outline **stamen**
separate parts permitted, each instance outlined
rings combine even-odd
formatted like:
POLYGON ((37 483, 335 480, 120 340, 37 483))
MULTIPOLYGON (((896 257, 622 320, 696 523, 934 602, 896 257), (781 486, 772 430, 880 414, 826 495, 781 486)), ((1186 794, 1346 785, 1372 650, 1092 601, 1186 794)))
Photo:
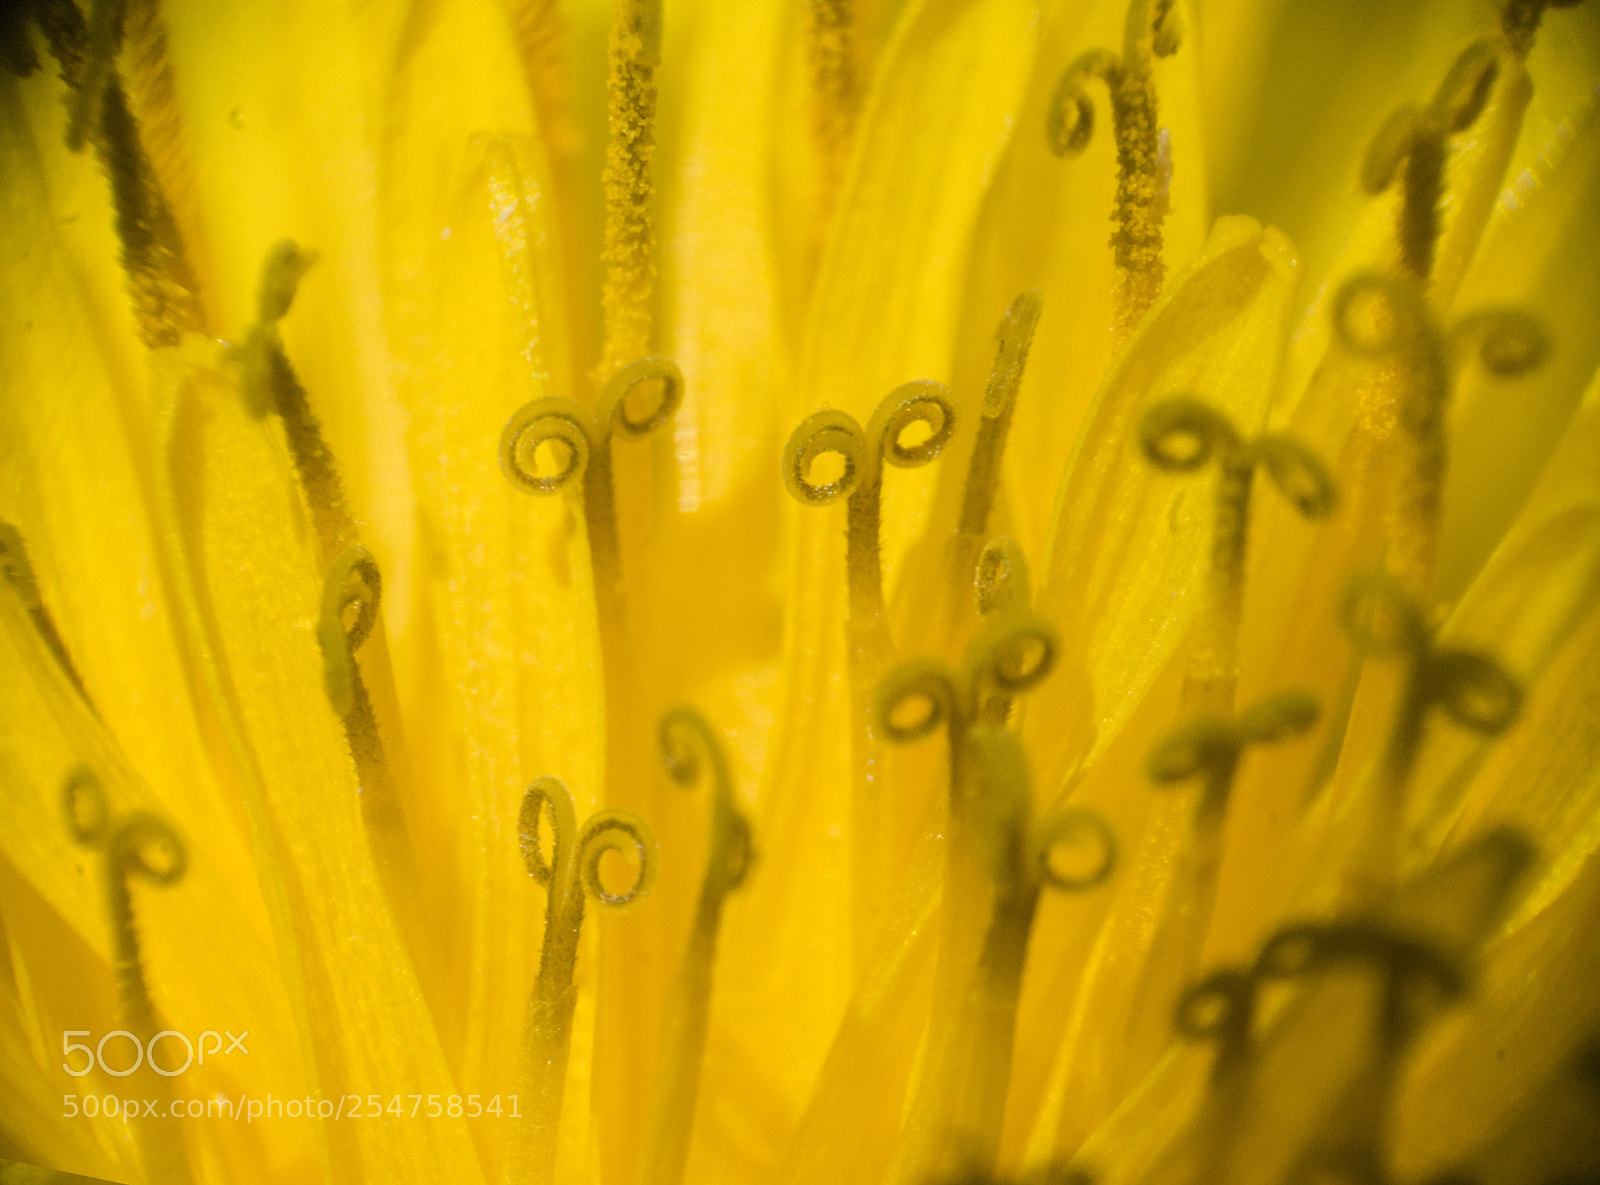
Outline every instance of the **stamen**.
POLYGON ((598 370, 601 380, 609 380, 618 369, 649 352, 654 278, 651 162, 655 148, 654 125, 656 102, 655 70, 659 62, 661 27, 661 0, 614 0, 608 52, 609 134, 603 180, 606 202, 603 260, 606 266, 602 297, 605 327, 603 354, 598 370))
POLYGON ((1435 248, 1439 235, 1439 208, 1444 186, 1444 168, 1448 138, 1472 126, 1487 103, 1499 66, 1491 43, 1478 40, 1460 54, 1426 109, 1411 104, 1394 112, 1381 127, 1371 143, 1362 168, 1361 181, 1368 194, 1376 195, 1387 189, 1404 166, 1402 207, 1397 226, 1398 241, 1403 267, 1418 280, 1426 281, 1432 272, 1435 248))
POLYGON ((306 250, 286 239, 273 247, 263 265, 257 293, 257 319, 237 352, 241 389, 247 408, 258 418, 274 410, 281 418, 300 481, 313 516, 324 559, 329 562, 358 541, 357 528, 347 502, 336 459, 323 438, 321 427, 285 351, 278 325, 293 303, 300 281, 318 258, 317 252, 306 250))
POLYGON ((1009 305, 996 331, 996 356, 987 385, 968 469, 956 530, 947 543, 945 554, 946 583, 929 616, 933 626, 928 635, 947 647, 969 632, 970 603, 966 591, 984 536, 1001 476, 1003 458, 1017 396, 1037 323, 1042 311, 1042 298, 1035 289, 1020 293, 1009 305))
POLYGON ((42 601, 36 577, 19 531, 11 524, 0 520, 0 574, 12 588, 32 619, 41 639, 69 681, 86 704, 93 706, 50 613, 42 601))
POLYGON ((817 205, 819 227, 826 224, 849 156, 861 95, 858 58, 859 49, 854 0, 811 0, 806 4, 808 19, 808 54, 811 72, 812 129, 818 166, 817 205))
POLYGON ((1548 337, 1534 319, 1514 310, 1488 309, 1463 317, 1448 334, 1439 331, 1418 283, 1404 276, 1363 272, 1347 281, 1336 295, 1331 312, 1333 328, 1346 350, 1361 358, 1390 361, 1402 376, 1398 419, 1409 441, 1409 456, 1398 486, 1393 525, 1393 566, 1416 596, 1426 596, 1435 562, 1448 457, 1447 425, 1452 387, 1452 365, 1461 363, 1474 345, 1485 368, 1496 377, 1513 377, 1538 366, 1549 353, 1548 337))
POLYGON ((1086 87, 1091 80, 1103 81, 1109 89, 1118 157, 1118 183, 1112 218, 1117 228, 1111 240, 1117 272, 1115 335, 1123 341, 1158 298, 1164 278, 1162 223, 1166 214, 1166 183, 1160 147, 1158 101, 1151 72, 1152 58, 1172 56, 1181 45, 1183 29, 1178 5, 1171 0, 1131 0, 1121 57, 1101 48, 1081 55, 1062 73, 1047 113, 1045 137, 1057 156, 1077 155, 1087 147, 1093 132, 1094 106, 1086 87))
POLYGON ((1018 295, 1007 309, 996 334, 997 354, 983 399, 978 428, 963 496, 958 528, 960 534, 980 538, 987 529, 988 518, 999 481, 1003 454, 1019 389, 1034 334, 1042 309, 1042 296, 1034 289, 1018 295))
POLYGON ((714 960, 724 898, 743 883, 754 857, 749 823, 737 806, 725 753, 705 718, 694 708, 678 707, 661 718, 658 735, 663 763, 674 781, 689 789, 702 777, 702 754, 711 782, 710 852, 687 948, 667 1006, 658 1079, 646 1135, 640 1178, 642 1185, 675 1185, 682 1181, 697 1098, 708 1022, 714 960))
POLYGON ((571 794, 558 778, 540 777, 526 790, 519 817, 519 841, 525 864, 533 880, 547 888, 546 920, 540 963, 528 1007, 518 1079, 520 1096, 528 1100, 526 1117, 509 1134, 504 1180, 545 1185, 552 1181, 577 993, 573 983, 587 892, 606 908, 623 911, 636 905, 651 889, 659 861, 657 844, 647 823, 635 813, 617 808, 598 811, 578 830, 571 794), (608 852, 630 852, 636 865, 635 880, 625 892, 613 893, 602 882, 599 865, 608 852), (539 836, 539 822, 548 807, 553 840, 550 858, 546 860, 539 836))
POLYGON ((582 476, 585 514, 597 600, 606 628, 614 628, 620 619, 621 578, 611 450, 614 434, 636 439, 644 437, 671 419, 682 401, 683 375, 671 358, 652 356, 639 359, 617 371, 606 383, 594 418, 573 400, 560 397, 537 398, 514 413, 503 429, 499 444, 500 465, 509 480, 529 494, 550 496, 582 476), (653 383, 660 388, 646 415, 630 414, 629 396, 653 383), (559 468, 554 473, 542 473, 537 450, 547 443, 557 451, 559 468))
POLYGON ((25 4, 0 4, 0 66, 16 77, 27 77, 40 68, 39 59, 30 43, 27 28, 29 12, 25 4))
POLYGON ((1367 833, 1346 876, 1342 897, 1356 905, 1371 901, 1392 883, 1398 863, 1397 843, 1404 823, 1406 789, 1421 750, 1429 709, 1438 708, 1465 729, 1487 736, 1499 735, 1514 721, 1523 699, 1520 687, 1495 659, 1479 651, 1435 646, 1419 608, 1399 583, 1385 573, 1372 573, 1353 581, 1342 606, 1342 620, 1356 648, 1373 656, 1398 658, 1407 664, 1401 695, 1381 760, 1376 786, 1372 786, 1367 833))
POLYGON ((124 10, 124 0, 92 0, 87 31, 86 57, 80 82, 71 100, 66 143, 74 153, 82 149, 90 129, 99 122, 104 95, 114 76, 114 60, 122 41, 124 10))
POLYGON ((1215 456, 1218 467, 1212 542, 1206 589, 1206 606, 1201 615, 1185 681, 1183 709, 1227 710, 1231 706, 1237 677, 1237 646, 1242 611, 1250 500, 1256 466, 1262 466, 1286 498, 1308 519, 1320 519, 1331 513, 1337 499, 1333 480, 1324 463, 1292 437, 1270 431, 1245 442, 1225 416, 1191 397, 1177 397, 1153 405, 1145 415, 1140 432, 1141 445, 1150 462, 1166 472, 1187 473, 1202 468, 1215 456))
POLYGON ((35 18, 61 68, 62 78, 74 93, 68 142, 74 150, 91 140, 110 182, 126 281, 141 339, 150 348, 175 346, 185 332, 199 330, 203 321, 197 288, 175 217, 140 140, 139 130, 113 62, 121 31, 121 2, 95 4, 92 27, 70 0, 47 0, 35 9, 35 18))
POLYGON ((994 890, 990 919, 975 972, 955 1026, 949 1063, 944 1072, 949 1101, 936 1118, 924 1125, 941 1145, 928 1159, 929 1170, 965 1168, 992 1173, 997 1159, 1015 1039, 1016 1015, 1029 941, 1041 891, 1047 887, 1070 893, 1086 892, 1107 882, 1116 866, 1117 848, 1114 835, 1098 814, 1076 807, 1057 807, 1031 820, 1032 789, 1025 754, 1015 734, 982 724, 972 730, 969 739, 981 792, 994 890), (1054 860, 1069 857, 1073 868, 1064 871, 1054 860))

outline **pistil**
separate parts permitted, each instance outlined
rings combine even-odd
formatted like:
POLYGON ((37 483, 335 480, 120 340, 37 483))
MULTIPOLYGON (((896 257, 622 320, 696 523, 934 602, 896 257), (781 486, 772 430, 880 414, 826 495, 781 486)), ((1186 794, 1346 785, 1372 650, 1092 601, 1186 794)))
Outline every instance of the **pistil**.
POLYGON ((902 384, 882 399, 864 430, 850 414, 833 409, 815 412, 794 429, 783 451, 783 477, 790 494, 807 506, 822 507, 848 495, 846 522, 846 567, 851 704, 852 834, 852 881, 855 951, 860 966, 877 928, 877 912, 884 900, 879 885, 882 855, 880 734, 872 716, 872 693, 894 654, 883 593, 880 547, 881 500, 884 464, 906 469, 928 464, 940 455, 955 429, 955 410, 947 389, 937 382, 923 380, 902 384), (833 481, 819 484, 810 479, 815 462, 826 455, 836 456, 843 469, 833 481), (913 444, 903 443, 905 436, 920 426, 927 434, 913 444))
POLYGON ((1268 432, 1246 441, 1225 416, 1192 397, 1177 397, 1151 406, 1140 428, 1140 443, 1149 461, 1166 472, 1183 473, 1199 470, 1215 457, 1218 469, 1205 605, 1201 612, 1184 686, 1183 711, 1225 712, 1231 709, 1237 676, 1238 637, 1242 614, 1251 493, 1256 469, 1261 467, 1305 519, 1326 518, 1337 501, 1332 477, 1319 458, 1290 435, 1268 432))
POLYGON ((1374 656, 1399 659, 1405 666, 1401 693, 1374 779, 1364 790, 1367 797, 1358 842, 1343 876, 1339 895, 1343 908, 1367 908, 1392 888, 1399 870, 1410 780, 1421 752, 1429 712, 1438 708, 1460 726, 1485 736, 1499 735, 1513 722, 1521 706, 1522 689, 1495 659, 1477 650, 1436 645, 1417 604, 1392 577, 1376 572, 1353 581, 1341 611, 1345 627, 1357 649, 1374 656))
POLYGON ((687 947, 668 998, 656 1084, 646 1131, 640 1185, 678 1185, 683 1179, 698 1092, 710 1011, 712 976, 725 897, 743 883, 754 857, 749 823, 736 804, 732 778, 722 746, 706 720, 694 708, 680 707, 663 716, 658 732, 662 761, 673 780, 688 790, 702 779, 710 781, 710 848, 687 947))
POLYGON ((543 776, 530 786, 523 799, 519 822, 520 845, 528 872, 548 893, 541 957, 524 1024, 523 1046, 517 1080, 519 1098, 526 1100, 527 1114, 511 1128, 502 1180, 508 1185, 549 1185, 553 1180, 577 992, 573 981, 579 949, 586 893, 607 909, 624 910, 636 904, 651 888, 660 858, 650 826, 632 812, 616 808, 597 811, 579 829, 570 792, 557 778, 543 776), (600 863, 609 852, 631 852, 635 867, 634 882, 622 893, 609 892, 602 881, 600 863), (545 859, 539 834, 540 820, 548 810, 553 838, 550 860, 545 859))

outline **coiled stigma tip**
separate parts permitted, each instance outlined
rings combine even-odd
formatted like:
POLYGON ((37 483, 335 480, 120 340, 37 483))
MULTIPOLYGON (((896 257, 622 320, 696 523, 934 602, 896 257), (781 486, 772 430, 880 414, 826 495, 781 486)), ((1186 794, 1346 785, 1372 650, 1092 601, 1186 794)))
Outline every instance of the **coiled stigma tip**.
MULTIPOLYGON (((184 844, 171 824, 152 812, 137 810, 114 819, 100 778, 85 764, 70 770, 62 783, 61 808, 67 829, 79 846, 105 848, 106 870, 114 889, 113 915, 124 912, 115 895, 125 894, 126 882, 134 876, 155 885, 168 886, 180 881, 187 871, 188 856, 184 844)), ((131 917, 113 916, 113 925, 121 955, 137 959, 137 943, 131 929, 131 917)))
POLYGON ((990 541, 979 555, 974 582, 978 612, 985 617, 1022 612, 1031 608, 1032 600, 1031 576, 1025 555, 1018 541, 1008 536, 1002 536, 990 541))
POLYGON ((1080 807, 1056 807, 1045 812, 1035 824, 1032 837, 1034 867, 1041 883, 1061 892, 1073 893, 1089 891, 1106 883, 1114 873, 1119 859, 1119 852, 1115 834, 1099 813, 1080 807))
POLYGON ((527 493, 542 496, 554 494, 584 474, 593 444, 589 417, 574 401, 559 397, 547 397, 532 401, 517 410, 508 421, 501 434, 499 456, 502 471, 515 486, 527 493), (541 459, 540 450, 546 446, 546 455, 541 459))
POLYGON ((1419 1010, 1458 998, 1467 990, 1465 967, 1430 942, 1374 922, 1359 920, 1291 924, 1282 928, 1266 941, 1256 961, 1255 974, 1262 979, 1285 979, 1317 974, 1352 964, 1364 964, 1375 968, 1385 979, 1380 1032, 1390 1046, 1404 1040, 1414 1032, 1419 1010))
POLYGON ((1147 761, 1147 772, 1154 783, 1165 787, 1200 776, 1207 786, 1207 801, 1202 804, 1203 809, 1214 811, 1222 810, 1244 748, 1254 745, 1282 743, 1311 731, 1320 716, 1320 703, 1309 691, 1292 689, 1266 696, 1231 719, 1210 715, 1178 726, 1152 748, 1147 761))
POLYGON ((376 625, 380 606, 382 585, 380 572, 375 558, 363 547, 353 546, 341 553, 330 566, 324 582, 318 629, 318 638, 323 657, 325 690, 335 712, 343 719, 355 706, 358 674, 353 657, 376 625))
POLYGON ((659 851, 651 828, 637 813, 613 807, 594 812, 579 830, 570 792, 560 779, 546 775, 535 780, 525 792, 519 812, 519 845, 527 870, 537 883, 550 887, 553 893, 567 893, 571 876, 600 904, 617 911, 632 908, 651 890, 658 870, 659 851), (620 893, 609 890, 603 882, 600 865, 605 855, 613 852, 631 855, 634 872, 630 886, 620 893), (547 860, 539 834, 540 820, 548 809, 552 834, 551 854, 547 860))
POLYGON ((498 452, 501 468, 508 480, 528 494, 550 496, 586 475, 597 454, 608 448, 614 434, 636 439, 645 437, 670 420, 681 405, 685 386, 680 368, 669 358, 653 355, 638 359, 617 371, 604 386, 594 418, 572 399, 552 396, 538 398, 520 407, 508 420, 501 433, 498 452), (635 404, 641 394, 647 400, 642 410, 635 404))
POLYGON ((1509 727, 1519 713, 1523 696, 1520 685, 1493 656, 1471 649, 1435 646, 1419 607, 1400 583, 1386 572, 1371 572, 1356 578, 1348 588, 1341 607, 1341 621, 1356 647, 1377 656, 1403 658, 1412 665, 1412 675, 1401 711, 1399 734, 1414 738, 1414 726, 1428 707, 1437 707, 1463 728, 1485 735, 1497 735, 1509 727))
POLYGON ((964 744, 966 731, 980 719, 992 724, 1002 723, 1011 698, 1036 686, 1052 672, 1061 647, 1054 626, 1029 611, 995 615, 966 651, 959 675, 942 661, 926 657, 902 661, 885 676, 876 690, 873 706, 873 723, 886 739, 901 744, 916 742, 947 722, 950 726, 952 746, 964 744))
POLYGON ((624 436, 635 438, 646 436, 670 419, 681 405, 684 389, 684 380, 680 369, 672 359, 656 354, 639 359, 621 368, 606 382, 599 401, 597 420, 604 432, 616 431, 624 436), (637 396, 653 391, 654 395, 648 398, 644 414, 635 414, 631 405, 637 396))
POLYGON ((1213 1080, 1219 1079, 1240 1062, 1250 1048, 1257 1001, 1257 980, 1253 974, 1233 968, 1224 968, 1208 975, 1188 987, 1180 998, 1175 1010, 1175 1028, 1179 1035, 1191 1041, 1211 1040, 1217 1042, 1217 1058, 1213 1065, 1213 1080))
POLYGON ((711 867, 718 893, 735 890, 743 883, 755 858, 749 821, 737 807, 731 774, 721 741, 703 715, 692 706, 682 705, 663 714, 658 726, 658 745, 664 767, 675 783, 689 790, 708 773, 712 792, 711 815, 711 867))
POLYGON ((1109 50, 1096 49, 1085 52, 1071 62, 1060 77, 1047 110, 1046 121, 1046 139, 1051 150, 1059 157, 1076 156, 1085 150, 1093 137, 1096 114, 1094 102, 1087 89, 1092 80, 1112 85, 1121 73, 1121 60, 1109 50))
POLYGON ((826 409, 811 413, 791 434, 783 451, 783 479, 791 495, 806 505, 825 506, 863 486, 875 485, 883 462, 905 469, 927 464, 939 456, 955 431, 955 408, 947 387, 933 380, 913 380, 894 389, 880 401, 865 430, 845 411, 826 409), (812 481, 812 466, 826 454, 840 457, 842 468, 838 476, 827 482, 812 481), (908 434, 921 425, 926 434, 908 440, 908 434))
POLYGON ((1157 468, 1170 473, 1189 473, 1204 467, 1214 459, 1224 471, 1242 471, 1263 467, 1283 495, 1308 520, 1327 517, 1337 505, 1337 487, 1325 463, 1301 443, 1287 434, 1267 432, 1245 442, 1226 416, 1191 396, 1176 396, 1151 405, 1141 423, 1139 437, 1144 456, 1157 468))

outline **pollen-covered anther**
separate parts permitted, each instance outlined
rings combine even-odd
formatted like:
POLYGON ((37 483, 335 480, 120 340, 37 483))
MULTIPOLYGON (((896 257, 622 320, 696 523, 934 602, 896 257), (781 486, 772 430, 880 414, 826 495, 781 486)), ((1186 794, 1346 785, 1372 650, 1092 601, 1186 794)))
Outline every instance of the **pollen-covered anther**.
POLYGON ((1175 0, 1131 0, 1127 15, 1123 49, 1120 56, 1102 48, 1078 56, 1061 75, 1046 113, 1046 140, 1057 156, 1078 155, 1088 146, 1093 133, 1095 108, 1087 85, 1094 80, 1105 84, 1109 91, 1118 160, 1118 181, 1113 216, 1116 229, 1111 239, 1118 273, 1116 332, 1124 339, 1158 297, 1165 274, 1162 227, 1167 207, 1167 180, 1160 143, 1158 99, 1151 72, 1152 58, 1172 56, 1181 46, 1183 33, 1181 11, 1175 0))
POLYGON ((861 82, 861 43, 856 0, 812 0, 807 5, 807 55, 810 65, 812 132, 817 158, 817 225, 825 224, 848 158, 863 88, 861 82))
POLYGON ((617 370, 649 349, 655 269, 654 251, 652 159, 655 151, 656 71, 660 58, 661 0, 619 0, 613 5, 608 47, 608 136, 603 181, 606 208, 603 254, 605 273, 602 294, 605 327, 603 355, 597 372, 608 381, 617 370))
POLYGON ((1362 166, 1361 183, 1369 195, 1383 192, 1400 176, 1404 194, 1396 231, 1402 264, 1413 276, 1425 281, 1432 272, 1435 246, 1439 235, 1447 141, 1473 124, 1487 105, 1499 67, 1496 51, 1490 41, 1482 40, 1470 44, 1458 57, 1427 106, 1409 105, 1397 109, 1380 127, 1370 144, 1362 166))
POLYGON ((81 150, 99 121, 105 93, 114 76, 116 55, 122 42, 125 0, 92 0, 89 13, 87 46, 80 82, 71 100, 66 141, 69 148, 75 152, 81 150))
MULTIPOLYGON (((150 348, 176 347, 186 333, 205 329, 199 289, 172 206, 143 141, 140 124, 116 67, 122 41, 126 0, 94 0, 87 20, 77 4, 67 1, 34 5, 31 14, 60 68, 60 77, 70 90, 66 142, 74 152, 91 144, 109 183, 125 280, 140 338, 150 348)), ((7 17, 0 21, 0 38, 24 38, 22 14, 10 10, 26 6, 7 5, 7 17)), ((14 68, 35 60, 30 47, 13 45, 5 51, 14 68)))

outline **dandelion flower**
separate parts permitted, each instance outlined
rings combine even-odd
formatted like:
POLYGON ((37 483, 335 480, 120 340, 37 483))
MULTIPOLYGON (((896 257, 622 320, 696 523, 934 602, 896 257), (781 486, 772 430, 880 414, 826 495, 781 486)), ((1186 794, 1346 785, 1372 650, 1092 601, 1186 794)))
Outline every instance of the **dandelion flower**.
POLYGON ((1593 5, 1526 0, 1396 6, 1003 0, 200 4, 174 0, 18 0, 0 18, 4 310, 0 317, 0 1158, 123 1182, 1045 1183, 1558 1182, 1600 1172, 1600 829, 1600 345, 1599 341, 1600 19, 1593 5))

